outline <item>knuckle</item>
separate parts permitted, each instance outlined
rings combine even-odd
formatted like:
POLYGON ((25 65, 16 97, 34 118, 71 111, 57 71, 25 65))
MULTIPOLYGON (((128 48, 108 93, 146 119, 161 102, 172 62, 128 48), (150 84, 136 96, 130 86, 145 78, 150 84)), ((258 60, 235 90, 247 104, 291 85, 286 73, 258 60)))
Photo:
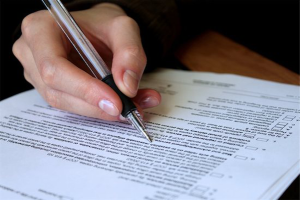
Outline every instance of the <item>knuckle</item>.
POLYGON ((24 34, 26 36, 30 34, 31 32, 31 28, 34 23, 36 17, 36 13, 32 13, 32 14, 27 15, 23 20, 21 24, 21 28, 22 34, 24 34))
POLYGON ((55 73, 56 69, 54 61, 48 58, 47 58, 42 59, 42 60, 38 66, 39 71, 42 79, 47 86, 54 86, 55 73))
POLYGON ((37 11, 39 12, 32 13, 28 15, 22 20, 21 27, 22 34, 26 37, 30 35, 34 29, 32 27, 36 25, 36 23, 43 21, 44 21, 43 17, 47 16, 49 14, 45 11, 37 11))
POLYGON ((129 46, 128 46, 124 49, 123 54, 125 57, 125 59, 131 60, 135 60, 139 61, 136 63, 140 66, 145 66, 147 62, 147 60, 146 56, 142 47, 138 45, 131 45, 129 46))
POLYGON ((60 108, 59 98, 57 92, 55 90, 51 89, 46 89, 46 91, 44 93, 44 97, 46 101, 47 103, 48 101, 48 104, 55 108, 60 108))
POLYGON ((141 54, 140 51, 141 53, 141 48, 137 45, 133 45, 135 44, 127 46, 126 46, 124 50, 124 54, 128 56, 132 56, 137 57, 141 54))
POLYGON ((16 58, 20 60, 22 56, 22 45, 20 41, 21 40, 17 40, 13 45, 12 47, 12 51, 16 58))
POLYGON ((23 74, 25 79, 25 80, 31 84, 32 85, 33 85, 32 81, 30 77, 26 72, 25 69, 23 74))
POLYGON ((26 71, 24 69, 23 75, 25 79, 25 80, 29 82, 30 78, 30 77, 26 71))
POLYGON ((131 27, 138 28, 138 25, 136 21, 132 18, 128 16, 122 15, 123 16, 119 16, 115 18, 114 17, 113 25, 117 27, 123 26, 127 27, 131 27))
POLYGON ((99 100, 99 93, 100 93, 98 84, 92 81, 87 81, 85 85, 81 86, 80 92, 82 93, 82 98, 84 101, 93 105, 96 105, 99 100))
POLYGON ((139 54, 139 59, 141 63, 141 65, 146 66, 147 62, 147 58, 143 50, 142 49, 142 53, 139 54))

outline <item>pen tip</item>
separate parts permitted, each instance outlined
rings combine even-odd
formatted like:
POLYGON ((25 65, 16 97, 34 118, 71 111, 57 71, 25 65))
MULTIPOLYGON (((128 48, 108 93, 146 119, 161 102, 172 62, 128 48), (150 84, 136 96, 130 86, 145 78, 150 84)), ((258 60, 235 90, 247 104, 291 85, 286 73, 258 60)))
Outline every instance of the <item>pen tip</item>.
POLYGON ((143 133, 147 140, 148 140, 151 144, 152 140, 148 134, 147 134, 146 130, 143 130, 143 133))
POLYGON ((127 116, 128 121, 141 133, 144 135, 149 142, 153 142, 152 141, 147 132, 142 120, 136 112, 130 112, 127 116))

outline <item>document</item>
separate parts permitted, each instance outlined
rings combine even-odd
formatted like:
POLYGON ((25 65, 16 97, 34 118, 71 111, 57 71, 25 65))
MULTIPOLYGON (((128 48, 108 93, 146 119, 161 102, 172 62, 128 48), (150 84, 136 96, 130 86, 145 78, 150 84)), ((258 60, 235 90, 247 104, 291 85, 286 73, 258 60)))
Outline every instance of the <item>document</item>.
POLYGON ((154 88, 162 94, 162 103, 158 107, 145 110, 144 120, 153 142, 150 143, 132 127, 125 122, 110 122, 81 116, 53 108, 46 103, 35 90, 25 92, 0 102, 0 200, 19 199, 54 200, 204 200, 277 199, 300 173, 299 129, 300 115, 300 87, 292 85, 271 82, 234 75, 160 69, 143 77, 140 88, 154 88))

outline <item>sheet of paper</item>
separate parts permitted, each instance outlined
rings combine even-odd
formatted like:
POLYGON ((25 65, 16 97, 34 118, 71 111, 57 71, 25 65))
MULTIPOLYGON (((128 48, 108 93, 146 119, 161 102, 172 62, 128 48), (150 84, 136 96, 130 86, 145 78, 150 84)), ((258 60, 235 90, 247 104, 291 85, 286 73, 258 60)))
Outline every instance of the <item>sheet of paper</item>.
POLYGON ((124 200, 190 200, 205 199, 209 200, 226 199, 264 199, 268 197, 277 198, 299 173, 299 150, 300 94, 298 86, 275 83, 233 75, 189 72, 162 69, 144 76, 141 86, 154 88, 161 92, 163 101, 160 106, 145 111, 145 122, 154 141, 150 144, 129 125, 122 122, 109 122, 81 116, 55 109, 46 104, 34 89, 0 102, 0 199, 39 199, 54 200, 58 199, 75 200, 83 199, 124 200))

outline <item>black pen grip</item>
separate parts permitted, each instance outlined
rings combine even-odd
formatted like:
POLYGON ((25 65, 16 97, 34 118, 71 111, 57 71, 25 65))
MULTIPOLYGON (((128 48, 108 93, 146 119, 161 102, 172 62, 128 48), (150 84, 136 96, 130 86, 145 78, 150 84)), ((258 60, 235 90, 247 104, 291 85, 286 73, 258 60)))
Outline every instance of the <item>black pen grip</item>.
POLYGON ((113 79, 113 77, 111 74, 102 79, 102 81, 108 85, 117 93, 121 100, 123 105, 122 116, 125 117, 131 112, 137 109, 136 108, 136 107, 130 98, 123 94, 118 88, 115 83, 113 79))

